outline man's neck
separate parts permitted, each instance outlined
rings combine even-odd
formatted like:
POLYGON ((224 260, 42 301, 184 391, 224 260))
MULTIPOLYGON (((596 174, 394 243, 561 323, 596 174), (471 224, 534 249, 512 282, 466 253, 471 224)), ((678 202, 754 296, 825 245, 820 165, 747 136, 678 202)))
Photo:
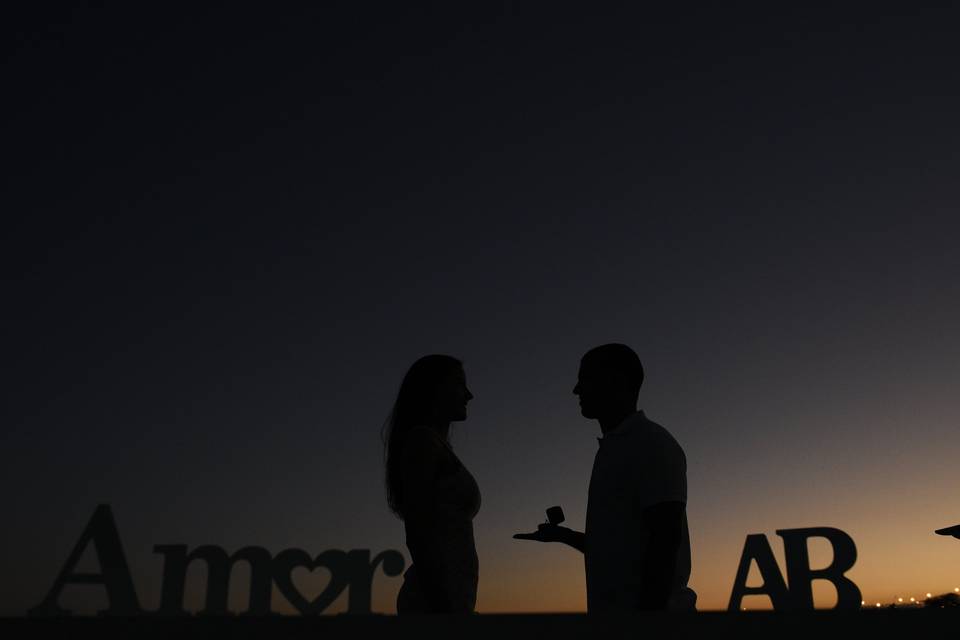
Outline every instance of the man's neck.
POLYGON ((606 434, 615 429, 627 418, 637 412, 636 406, 632 407, 625 407, 598 419, 601 428, 602 434, 606 434))

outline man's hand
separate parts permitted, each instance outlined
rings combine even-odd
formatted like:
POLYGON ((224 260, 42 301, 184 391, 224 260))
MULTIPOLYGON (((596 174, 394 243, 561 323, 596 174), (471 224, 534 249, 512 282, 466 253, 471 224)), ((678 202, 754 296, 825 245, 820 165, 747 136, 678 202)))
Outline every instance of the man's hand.
POLYGON ((568 528, 548 523, 539 524, 537 531, 529 533, 520 533, 512 535, 514 539, 527 540, 532 540, 542 542, 560 542, 568 545, 581 552, 585 550, 585 538, 583 533, 572 530, 568 528))
POLYGON ((564 542, 569 538, 569 534, 574 533, 569 528, 547 523, 539 524, 537 531, 529 533, 518 533, 513 535, 514 539, 541 541, 539 542, 564 542))

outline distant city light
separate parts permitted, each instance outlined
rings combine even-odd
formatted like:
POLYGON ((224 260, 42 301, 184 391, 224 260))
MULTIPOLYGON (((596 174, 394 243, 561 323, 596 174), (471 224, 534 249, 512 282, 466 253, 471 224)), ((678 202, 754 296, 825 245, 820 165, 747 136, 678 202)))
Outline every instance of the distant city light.
MULTIPOLYGON (((905 598, 900 596, 891 599, 890 607, 896 607, 897 604, 905 604, 905 598)), ((916 606, 922 606, 923 599, 918 600, 916 597, 909 597, 909 603, 910 603, 916 606)), ((884 606, 882 602, 877 602, 871 606, 876 608, 880 608, 884 606)), ((931 592, 927 592, 924 596, 928 599, 935 598, 931 592)), ((861 607, 870 607, 866 600, 861 600, 861 607)), ((960 587, 955 587, 952 592, 960 594, 960 587)), ((746 610, 745 606, 742 610, 746 610)))

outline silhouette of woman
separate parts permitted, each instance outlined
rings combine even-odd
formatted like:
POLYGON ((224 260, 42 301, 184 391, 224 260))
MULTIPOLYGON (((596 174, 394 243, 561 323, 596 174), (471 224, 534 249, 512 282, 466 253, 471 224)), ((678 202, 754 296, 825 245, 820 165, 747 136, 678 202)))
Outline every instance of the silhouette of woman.
POLYGON ((463 365, 458 359, 444 355, 428 355, 416 361, 407 372, 384 430, 387 499, 391 510, 404 521, 406 541, 412 560, 397 598, 397 614, 420 613, 472 613, 475 607, 478 579, 478 564, 472 522, 480 507, 480 492, 474 479, 451 449, 448 436, 451 422, 466 420, 466 405, 473 397, 467 387, 463 365))

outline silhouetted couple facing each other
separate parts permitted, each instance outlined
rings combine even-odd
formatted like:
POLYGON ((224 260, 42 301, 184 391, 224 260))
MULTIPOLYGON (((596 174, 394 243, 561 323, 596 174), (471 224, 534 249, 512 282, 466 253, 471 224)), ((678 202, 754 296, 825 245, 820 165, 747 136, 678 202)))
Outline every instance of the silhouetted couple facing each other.
MULTIPOLYGON (((686 515, 686 462, 683 450, 667 430, 648 419, 636 406, 645 373, 637 354, 624 344, 606 344, 590 350, 582 359, 573 393, 579 396, 582 416, 599 422, 601 435, 590 481, 585 531, 581 533, 556 524, 544 523, 534 532, 513 535, 516 539, 564 543, 584 553, 588 613, 658 610, 694 611, 697 595, 687 587, 691 564, 686 515)), ((432 354, 417 361, 406 374, 385 431, 387 491, 390 508, 404 521, 407 546, 412 560, 397 598, 397 613, 472 613, 475 609, 479 569, 472 524, 481 504, 478 484, 457 457, 449 443, 450 423, 466 420, 466 405, 472 398, 461 361, 449 356, 432 354)))

